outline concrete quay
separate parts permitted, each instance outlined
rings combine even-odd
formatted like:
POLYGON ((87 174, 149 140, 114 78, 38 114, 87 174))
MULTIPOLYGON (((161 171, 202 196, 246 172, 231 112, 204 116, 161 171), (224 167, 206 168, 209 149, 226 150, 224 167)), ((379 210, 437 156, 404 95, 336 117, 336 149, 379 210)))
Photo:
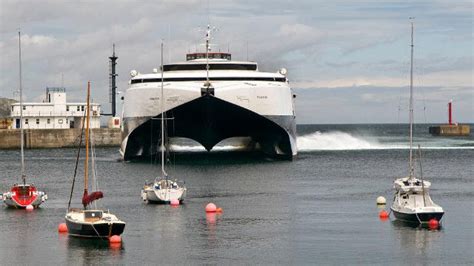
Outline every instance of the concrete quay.
MULTIPOLYGON (((66 148, 77 147, 79 141, 79 137, 81 133, 80 129, 24 129, 24 147, 28 149, 45 148, 66 148)), ((95 129, 91 129, 94 143, 96 147, 105 147, 120 146, 121 140, 121 132, 120 128, 97 128, 95 129)), ((20 149, 20 129, 0 129, 0 149, 20 149)))

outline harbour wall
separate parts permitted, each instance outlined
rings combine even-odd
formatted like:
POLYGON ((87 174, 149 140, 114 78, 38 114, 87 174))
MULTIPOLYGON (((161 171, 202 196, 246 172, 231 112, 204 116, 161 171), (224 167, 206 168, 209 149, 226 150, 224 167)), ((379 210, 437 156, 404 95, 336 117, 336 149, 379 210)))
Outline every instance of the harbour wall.
POLYGON ((442 125, 438 126, 433 126, 429 127, 429 133, 433 135, 440 136, 469 136, 470 134, 470 126, 468 125, 442 125))
MULTIPOLYGON (((81 131, 80 129, 24 129, 24 147, 29 149, 42 148, 62 148, 77 147, 81 131)), ((105 147, 120 146, 121 140, 121 132, 120 128, 97 128, 92 130, 93 144, 97 147, 105 147)), ((19 129, 2 129, 0 132, 0 149, 15 149, 20 148, 20 136, 21 134, 19 129)))

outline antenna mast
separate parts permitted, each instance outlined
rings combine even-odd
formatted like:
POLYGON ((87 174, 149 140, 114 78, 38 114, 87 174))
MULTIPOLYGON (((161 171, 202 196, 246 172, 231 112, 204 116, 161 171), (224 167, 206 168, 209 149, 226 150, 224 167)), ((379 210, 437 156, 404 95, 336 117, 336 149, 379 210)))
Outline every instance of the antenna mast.
POLYGON ((112 111, 112 117, 116 117, 116 88, 117 90, 116 82, 116 78, 119 74, 116 74, 116 62, 118 58, 115 54, 115 44, 113 44, 113 54, 110 58, 109 56, 110 64, 110 73, 109 75, 110 87, 109 102, 111 102, 112 106, 111 105, 112 111))
POLYGON ((211 31, 209 23, 207 26, 206 37, 206 84, 208 88, 210 86, 209 75, 209 56, 210 46, 209 44, 211 31))

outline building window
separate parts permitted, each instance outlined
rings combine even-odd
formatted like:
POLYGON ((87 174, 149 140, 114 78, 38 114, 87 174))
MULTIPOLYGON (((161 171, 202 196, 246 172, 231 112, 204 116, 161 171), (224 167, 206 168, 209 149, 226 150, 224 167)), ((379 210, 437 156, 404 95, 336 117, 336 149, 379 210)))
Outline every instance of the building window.
POLYGON ((36 124, 39 124, 40 119, 36 119, 36 124))
POLYGON ((69 111, 69 106, 67 104, 66 108, 66 111, 69 111))
POLYGON ((84 106, 81 106, 81 111, 84 111, 84 106))
POLYGON ((63 119, 58 119, 58 123, 61 124, 63 123, 63 119))
POLYGON ((77 111, 80 111, 80 106, 77 106, 77 111))
POLYGON ((47 124, 50 124, 50 118, 47 119, 47 124))
POLYGON ((28 124, 28 119, 25 119, 25 124, 28 124))

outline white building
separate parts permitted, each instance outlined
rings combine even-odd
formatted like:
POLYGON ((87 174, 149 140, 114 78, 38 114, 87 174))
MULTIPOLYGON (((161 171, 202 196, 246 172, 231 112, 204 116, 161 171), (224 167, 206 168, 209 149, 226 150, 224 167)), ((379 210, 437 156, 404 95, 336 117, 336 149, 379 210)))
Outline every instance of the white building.
MULTIPOLYGON (((67 103, 66 98, 66 92, 65 88, 53 87, 55 88, 46 88, 46 99, 40 103, 23 103, 23 128, 28 129, 55 129, 76 128, 80 128, 82 125, 81 121, 85 116, 86 103, 67 103)), ((90 106, 91 110, 90 115, 90 124, 91 128, 100 128, 100 105, 96 103, 91 103, 90 106)), ((14 120, 13 124, 13 128, 20 128, 20 103, 15 103, 11 105, 11 116, 14 120)))

